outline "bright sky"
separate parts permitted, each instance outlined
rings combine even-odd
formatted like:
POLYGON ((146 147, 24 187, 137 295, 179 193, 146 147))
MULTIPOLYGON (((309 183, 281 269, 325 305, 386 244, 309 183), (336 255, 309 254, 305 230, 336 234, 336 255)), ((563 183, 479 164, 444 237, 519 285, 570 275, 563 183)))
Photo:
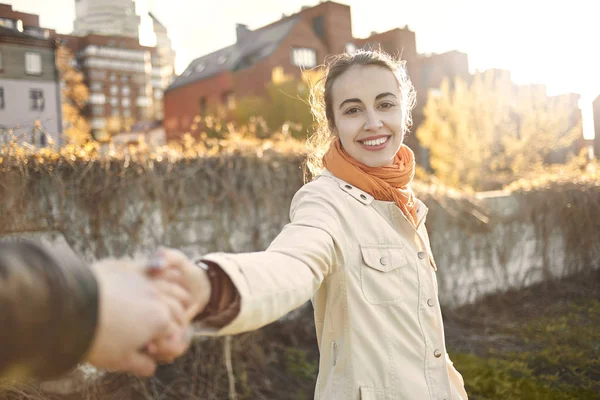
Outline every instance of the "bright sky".
MULTIPOLYGON (((600 92, 600 26, 597 22, 600 15, 600 0, 374 0, 337 0, 351 7, 354 37, 367 37, 372 30, 380 32, 406 25, 416 33, 417 51, 421 53, 442 52, 455 49, 467 53, 472 72, 489 68, 502 68, 511 70, 515 83, 541 83, 547 85, 549 95, 572 92, 581 94, 584 114, 592 113, 589 104, 600 92)), ((243 23, 254 29, 280 19, 283 12, 287 15, 297 12, 304 5, 312 6, 318 4, 320 0, 199 0, 137 0, 138 15, 151 10, 167 28, 177 54, 176 70, 181 73, 192 59, 235 43, 235 23, 243 23)), ((70 33, 73 27, 74 12, 74 0, 0 0, 12 4, 14 10, 38 14, 43 27, 54 28, 60 33, 70 33)), ((142 44, 152 44, 152 36, 144 33, 151 26, 147 18, 143 23, 142 44)))

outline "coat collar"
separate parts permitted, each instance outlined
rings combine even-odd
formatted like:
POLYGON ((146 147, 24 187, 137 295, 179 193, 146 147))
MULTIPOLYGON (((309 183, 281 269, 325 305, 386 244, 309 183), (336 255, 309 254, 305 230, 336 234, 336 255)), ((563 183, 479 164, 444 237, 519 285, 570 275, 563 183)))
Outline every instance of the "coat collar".
MULTIPOLYGON (((371 205, 374 201, 384 203, 391 203, 392 202, 381 201, 375 200, 373 196, 357 187, 350 184, 339 178, 326 169, 325 168, 319 176, 323 176, 334 179, 338 184, 341 190, 345 192, 364 205, 371 205)), ((416 200, 417 204, 417 228, 419 227, 427 213, 428 209, 422 201, 417 198, 416 200)))

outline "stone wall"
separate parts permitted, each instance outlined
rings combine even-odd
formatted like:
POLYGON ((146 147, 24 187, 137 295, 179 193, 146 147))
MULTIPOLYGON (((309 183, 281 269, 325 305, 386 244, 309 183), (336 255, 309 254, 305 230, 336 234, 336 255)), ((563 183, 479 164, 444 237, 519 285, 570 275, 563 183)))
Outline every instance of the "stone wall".
MULTIPOLYGON (((222 152, 218 155, 172 159, 165 157, 137 160, 133 158, 113 159, 47 159, 33 158, 25 165, 0 168, 0 237, 29 236, 71 249, 89 261, 108 256, 148 256, 159 245, 181 248, 192 257, 212 251, 244 252, 264 249, 288 221, 289 204, 294 193, 302 184, 302 154, 265 150, 222 152)), ((600 263, 600 196, 596 186, 563 187, 514 193, 482 193, 472 197, 433 185, 415 184, 415 190, 430 208, 427 224, 437 262, 440 299, 445 306, 454 306, 473 301, 484 294, 509 288, 522 287, 550 277, 566 275, 585 268, 597 268, 600 263)))

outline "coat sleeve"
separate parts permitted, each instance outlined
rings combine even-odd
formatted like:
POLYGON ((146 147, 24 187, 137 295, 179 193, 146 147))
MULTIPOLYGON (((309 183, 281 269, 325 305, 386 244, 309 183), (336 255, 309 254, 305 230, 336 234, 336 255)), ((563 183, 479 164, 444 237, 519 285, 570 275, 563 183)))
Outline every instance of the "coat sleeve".
POLYGON ((290 212, 290 221, 265 251, 239 254, 214 253, 206 255, 203 260, 218 265, 230 278, 240 296, 240 308, 238 314, 226 326, 216 327, 198 321, 196 333, 200 335, 229 335, 254 330, 274 321, 308 301, 335 267, 342 263, 343 251, 343 244, 339 241, 341 221, 338 207, 327 192, 328 187, 316 189, 310 182, 297 192, 292 201, 290 212))
POLYGON ((48 250, 32 242, 20 241, 0 243, 0 378, 5 378, 18 380, 29 378, 49 378, 67 372, 79 362, 87 351, 94 337, 98 315, 98 288, 94 275, 86 266, 60 260, 48 250))

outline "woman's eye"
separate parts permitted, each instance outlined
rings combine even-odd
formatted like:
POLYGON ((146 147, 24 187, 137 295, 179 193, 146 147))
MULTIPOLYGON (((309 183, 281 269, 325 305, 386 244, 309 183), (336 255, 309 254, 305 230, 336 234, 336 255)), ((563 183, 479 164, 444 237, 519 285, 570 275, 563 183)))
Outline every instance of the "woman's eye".
POLYGON ((351 108, 345 111, 344 114, 348 115, 350 114, 354 114, 359 111, 359 109, 355 107, 351 108))
POLYGON ((390 108, 395 106, 395 104, 391 103, 381 103, 380 106, 380 108, 384 108, 385 109, 390 108))

